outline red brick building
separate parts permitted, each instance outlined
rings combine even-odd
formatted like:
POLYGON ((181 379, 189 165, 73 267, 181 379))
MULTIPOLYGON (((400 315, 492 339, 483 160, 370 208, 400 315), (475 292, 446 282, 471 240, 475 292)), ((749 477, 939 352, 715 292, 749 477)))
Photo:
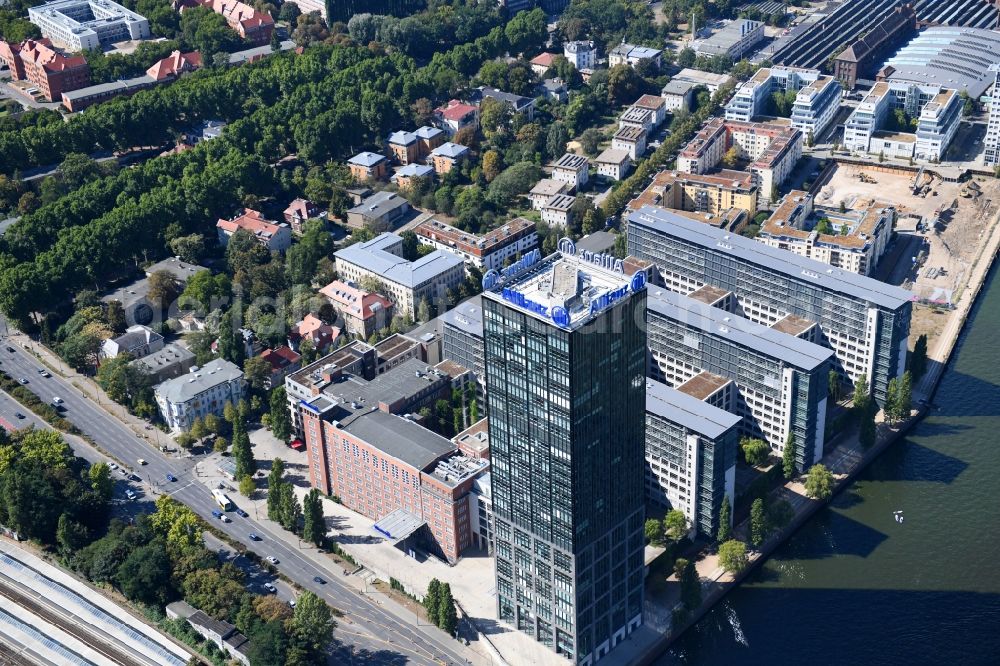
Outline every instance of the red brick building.
POLYGON ((274 27, 274 19, 266 12, 259 12, 251 6, 234 0, 175 0, 174 7, 180 11, 187 7, 203 6, 224 17, 230 27, 244 39, 256 46, 269 44, 274 27))
POLYGON ((301 413, 308 455, 311 485, 330 495, 335 495, 347 507, 376 521, 373 528, 404 548, 425 548, 452 563, 458 560, 464 550, 473 545, 470 492, 476 479, 488 470, 488 461, 462 455, 455 444, 409 419, 358 403, 340 402, 322 396, 311 402, 301 404, 301 413))
POLYGON ((0 60, 8 66, 15 81, 26 80, 39 90, 48 102, 61 101, 62 93, 85 87, 90 84, 90 73, 88 64, 83 56, 67 56, 54 49, 48 39, 28 40, 20 44, 13 44, 0 40, 0 60))

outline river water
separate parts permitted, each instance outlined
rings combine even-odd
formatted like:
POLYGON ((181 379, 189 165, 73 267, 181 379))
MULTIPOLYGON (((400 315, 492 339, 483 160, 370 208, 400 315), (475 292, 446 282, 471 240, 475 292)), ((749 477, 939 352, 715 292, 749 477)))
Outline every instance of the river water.
POLYGON ((827 508, 819 512, 763 566, 675 643, 656 666, 762 664, 840 664, 889 665, 946 664, 950 666, 1000 664, 1000 333, 1000 284, 994 268, 935 397, 933 411, 902 440, 894 444, 827 508), (894 521, 893 511, 903 511, 904 523, 894 521))

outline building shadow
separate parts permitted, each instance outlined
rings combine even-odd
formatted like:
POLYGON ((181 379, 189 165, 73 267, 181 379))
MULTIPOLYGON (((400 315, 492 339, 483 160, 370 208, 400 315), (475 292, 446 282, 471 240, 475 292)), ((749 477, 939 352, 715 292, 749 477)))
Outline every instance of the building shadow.
POLYGON ((812 530, 822 531, 825 535, 836 534, 838 538, 797 538, 790 541, 771 558, 775 561, 806 559, 819 559, 835 556, 850 555, 865 558, 871 554, 888 538, 887 534, 836 511, 821 511, 799 534, 812 530))
POLYGON ((328 651, 326 662, 329 666, 351 666, 355 665, 402 666, 411 663, 409 657, 400 653, 389 650, 375 650, 355 647, 335 640, 328 651))

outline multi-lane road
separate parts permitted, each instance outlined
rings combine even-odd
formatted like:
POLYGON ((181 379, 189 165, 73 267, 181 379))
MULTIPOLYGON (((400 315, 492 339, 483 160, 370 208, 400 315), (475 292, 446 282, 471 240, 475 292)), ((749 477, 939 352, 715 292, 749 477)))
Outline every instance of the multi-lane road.
MULTIPOLYGON (((165 493, 191 508, 205 520, 262 557, 273 556, 279 560, 278 570, 301 587, 313 591, 346 615, 333 634, 339 643, 334 660, 339 664, 368 663, 405 663, 434 665, 466 663, 466 659, 447 637, 416 629, 409 618, 401 618, 362 594, 343 579, 342 569, 324 565, 324 558, 317 557, 314 549, 300 550, 294 537, 255 520, 253 510, 246 519, 230 513, 233 522, 223 523, 211 514, 217 507, 208 488, 196 478, 195 460, 161 453, 155 446, 156 438, 152 432, 142 438, 56 373, 46 377, 39 372, 48 368, 16 342, 4 338, 0 343, 0 368, 15 379, 27 379, 25 386, 47 403, 58 397, 62 400, 63 416, 93 440, 111 457, 140 475, 153 495, 165 493), (256 542, 249 538, 251 531, 262 538, 256 542), (175 482, 166 481, 168 473, 177 478, 175 482), (141 458, 148 463, 140 466, 137 461, 141 458)), ((41 423, 26 408, 20 407, 7 396, 0 394, 0 416, 18 427, 41 423), (23 420, 14 418, 15 410, 27 416, 23 420)), ((161 433, 158 440, 166 441, 161 433)))

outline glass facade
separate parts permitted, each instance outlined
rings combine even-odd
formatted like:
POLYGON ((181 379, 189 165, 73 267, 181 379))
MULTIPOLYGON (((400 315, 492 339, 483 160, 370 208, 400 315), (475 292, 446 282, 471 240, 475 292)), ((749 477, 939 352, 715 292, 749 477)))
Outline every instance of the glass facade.
POLYGON ((485 351, 496 547, 497 602, 499 618, 578 664, 595 662, 641 623, 643 597, 645 385, 646 337, 643 322, 647 296, 644 290, 627 296, 577 328, 566 330, 548 320, 512 306, 490 292, 483 300, 485 351))

